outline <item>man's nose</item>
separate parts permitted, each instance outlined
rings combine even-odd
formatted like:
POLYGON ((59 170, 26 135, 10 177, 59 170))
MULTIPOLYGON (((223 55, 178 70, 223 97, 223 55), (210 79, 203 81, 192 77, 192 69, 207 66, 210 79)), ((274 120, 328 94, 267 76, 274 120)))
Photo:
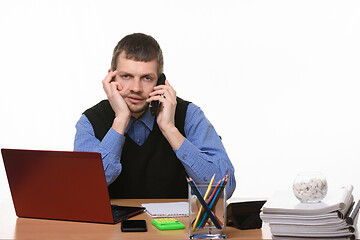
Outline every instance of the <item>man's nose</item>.
POLYGON ((132 83, 131 87, 131 91, 136 92, 141 92, 142 90, 141 79, 138 77, 134 77, 134 81, 132 83))

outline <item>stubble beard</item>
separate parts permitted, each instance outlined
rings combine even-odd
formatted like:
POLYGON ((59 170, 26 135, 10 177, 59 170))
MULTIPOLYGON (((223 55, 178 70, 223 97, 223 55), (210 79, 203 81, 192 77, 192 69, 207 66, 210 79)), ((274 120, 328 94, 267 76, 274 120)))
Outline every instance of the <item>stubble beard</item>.
POLYGON ((149 103, 148 103, 146 104, 140 108, 134 108, 133 106, 129 106, 129 105, 128 103, 128 107, 132 115, 136 115, 134 116, 135 118, 137 114, 137 117, 141 116, 149 107, 149 103))

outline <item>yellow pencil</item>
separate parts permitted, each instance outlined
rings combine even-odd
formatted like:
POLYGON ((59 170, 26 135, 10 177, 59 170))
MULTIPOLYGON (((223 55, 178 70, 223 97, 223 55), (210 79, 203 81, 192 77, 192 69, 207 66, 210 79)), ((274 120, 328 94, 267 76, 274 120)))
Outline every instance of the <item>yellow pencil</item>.
MULTIPOLYGON (((204 200, 206 200, 211 190, 212 185, 214 180, 215 175, 214 173, 213 177, 212 177, 207 189, 205 194, 204 196, 204 200)), ((200 218, 201 213, 203 208, 204 207, 200 206, 200 209, 199 209, 197 217, 193 225, 193 229, 191 230, 195 231, 196 226, 200 218)))

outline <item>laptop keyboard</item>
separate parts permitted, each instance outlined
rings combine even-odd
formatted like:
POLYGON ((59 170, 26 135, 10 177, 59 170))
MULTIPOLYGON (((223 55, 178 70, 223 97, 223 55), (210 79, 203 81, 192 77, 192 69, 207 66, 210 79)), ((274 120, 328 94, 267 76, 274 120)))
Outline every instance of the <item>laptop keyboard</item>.
POLYGON ((135 215, 136 215, 143 212, 146 209, 143 207, 133 207, 125 206, 111 205, 111 208, 114 222, 116 223, 135 215))
POLYGON ((111 205, 111 209, 113 217, 114 222, 120 222, 124 216, 124 213, 119 206, 115 205, 111 205))

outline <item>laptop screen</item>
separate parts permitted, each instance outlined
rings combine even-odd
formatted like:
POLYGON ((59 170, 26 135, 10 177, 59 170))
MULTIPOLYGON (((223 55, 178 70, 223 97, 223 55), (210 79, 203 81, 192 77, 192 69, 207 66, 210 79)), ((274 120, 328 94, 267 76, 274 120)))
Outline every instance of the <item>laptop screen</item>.
POLYGON ((49 151, 31 150, 6 149, 2 149, 3 160, 16 213, 18 217, 26 217, 52 219, 82 221, 94 222, 113 223, 110 201, 100 153, 82 152, 49 151))

